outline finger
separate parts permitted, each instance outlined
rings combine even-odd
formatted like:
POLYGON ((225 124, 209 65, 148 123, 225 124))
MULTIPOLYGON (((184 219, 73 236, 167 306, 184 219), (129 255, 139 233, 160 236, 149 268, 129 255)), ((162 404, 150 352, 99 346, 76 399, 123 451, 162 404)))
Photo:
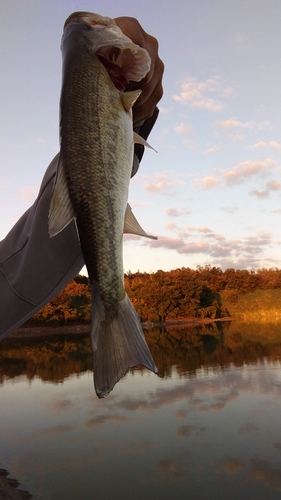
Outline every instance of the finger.
POLYGON ((162 81, 164 69, 164 65, 161 59, 157 58, 154 63, 154 70, 152 74, 147 77, 143 78, 140 82, 131 82, 126 86, 126 90, 134 90, 141 89, 142 93, 137 101, 137 105, 144 103, 150 96, 154 91, 154 90, 162 81))
POLYGON ((138 100, 135 104, 132 109, 133 113, 133 120, 134 122, 138 122, 142 120, 144 120, 152 116, 153 113, 157 104, 160 100, 162 98, 163 92, 162 82, 159 82, 157 86, 155 88, 153 94, 152 94, 140 105, 137 104, 138 100))
POLYGON ((143 85, 146 85, 152 78, 154 74, 155 68, 155 62, 158 57, 158 42, 156 38, 150 35, 145 32, 140 24, 137 19, 128 17, 120 17, 115 19, 116 24, 118 25, 125 35, 129 37, 132 41, 141 47, 146 49, 149 54, 151 58, 151 66, 149 71, 145 77, 142 81, 143 85))
POLYGON ((156 69, 152 78, 147 84, 143 85, 143 80, 140 82, 133 82, 126 86, 126 90, 132 90, 141 89, 142 92, 133 107, 133 113, 134 121, 137 121, 145 119, 149 117, 153 114, 155 107, 162 97, 163 96, 162 75, 163 77, 164 65, 160 58, 156 65, 158 69, 156 69))
POLYGON ((141 46, 142 47, 144 47, 144 41, 146 34, 142 27, 138 21, 137 19, 131 17, 121 16, 123 17, 118 17, 114 19, 116 23, 126 36, 127 36, 135 43, 141 46))
POLYGON ((151 59, 151 66, 146 76, 139 82, 135 82, 131 81, 129 85, 126 86, 126 91, 140 89, 142 92, 140 96, 133 107, 133 114, 134 122, 146 119, 152 115, 156 106, 163 94, 162 80, 164 69, 164 65, 158 54, 158 42, 156 38, 146 33, 140 24, 137 19, 128 17, 120 17, 115 19, 116 23, 120 28, 133 42, 146 49, 150 55, 151 59))

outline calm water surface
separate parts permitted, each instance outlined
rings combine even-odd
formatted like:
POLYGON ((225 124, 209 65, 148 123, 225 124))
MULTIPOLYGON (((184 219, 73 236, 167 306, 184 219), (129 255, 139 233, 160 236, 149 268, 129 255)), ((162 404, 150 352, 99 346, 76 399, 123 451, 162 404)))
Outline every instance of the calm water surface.
POLYGON ((35 499, 50 500, 76 500, 145 499, 174 500, 186 498, 197 500, 214 499, 281 500, 281 325, 242 325, 234 324, 210 328, 155 330, 148 333, 147 338, 160 373, 159 377, 145 370, 134 369, 119 383, 107 398, 100 400, 96 397, 93 387, 89 338, 55 337, 44 339, 20 340, 7 339, 0 345, 0 467, 5 467, 35 499))

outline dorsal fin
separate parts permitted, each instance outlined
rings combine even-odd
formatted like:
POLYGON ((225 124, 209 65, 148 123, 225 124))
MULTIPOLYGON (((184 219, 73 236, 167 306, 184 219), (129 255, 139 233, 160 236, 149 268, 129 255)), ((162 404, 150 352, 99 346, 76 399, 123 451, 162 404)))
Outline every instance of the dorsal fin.
POLYGON ((122 94, 121 98, 124 109, 128 112, 130 111, 133 106, 140 95, 142 91, 140 90, 135 90, 133 91, 129 91, 122 94))
POLYGON ((49 237, 53 237, 65 228, 76 216, 72 203, 70 199, 61 156, 60 154, 56 178, 51 200, 48 221, 48 227, 49 237))

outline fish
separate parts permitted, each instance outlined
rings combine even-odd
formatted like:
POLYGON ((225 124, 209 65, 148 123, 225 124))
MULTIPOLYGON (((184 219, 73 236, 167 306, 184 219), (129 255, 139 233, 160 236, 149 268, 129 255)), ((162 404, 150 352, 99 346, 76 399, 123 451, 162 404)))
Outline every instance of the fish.
POLYGON ((140 81, 150 69, 151 60, 147 51, 134 43, 125 35, 112 19, 92 13, 78 12, 71 15, 65 22, 61 45, 63 63, 62 82, 60 101, 60 150, 56 177, 50 205, 48 223, 49 237, 54 237, 74 219, 90 281, 92 302, 91 325, 90 330, 93 359, 94 384, 97 396, 102 398, 108 395, 119 380, 135 365, 142 365, 153 372, 158 373, 145 339, 140 320, 125 290, 123 263, 123 233, 127 232, 157 239, 145 232, 137 221, 128 203, 128 194, 133 158, 133 149, 136 142, 150 147, 145 140, 133 132, 132 107, 140 95, 141 90, 125 91, 125 87, 131 80, 140 81))

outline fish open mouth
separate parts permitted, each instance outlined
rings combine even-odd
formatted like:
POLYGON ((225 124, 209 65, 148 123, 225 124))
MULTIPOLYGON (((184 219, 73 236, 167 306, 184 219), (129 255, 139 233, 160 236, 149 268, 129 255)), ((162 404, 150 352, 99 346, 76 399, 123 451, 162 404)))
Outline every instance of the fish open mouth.
POLYGON ((112 48, 107 47, 100 50, 97 54, 98 58, 105 68, 111 80, 117 89, 122 92, 124 91, 126 86, 130 81, 126 74, 126 68, 124 67, 127 59, 127 65, 129 62, 130 56, 121 53, 127 52, 131 52, 127 49, 123 50, 122 49, 112 48))

